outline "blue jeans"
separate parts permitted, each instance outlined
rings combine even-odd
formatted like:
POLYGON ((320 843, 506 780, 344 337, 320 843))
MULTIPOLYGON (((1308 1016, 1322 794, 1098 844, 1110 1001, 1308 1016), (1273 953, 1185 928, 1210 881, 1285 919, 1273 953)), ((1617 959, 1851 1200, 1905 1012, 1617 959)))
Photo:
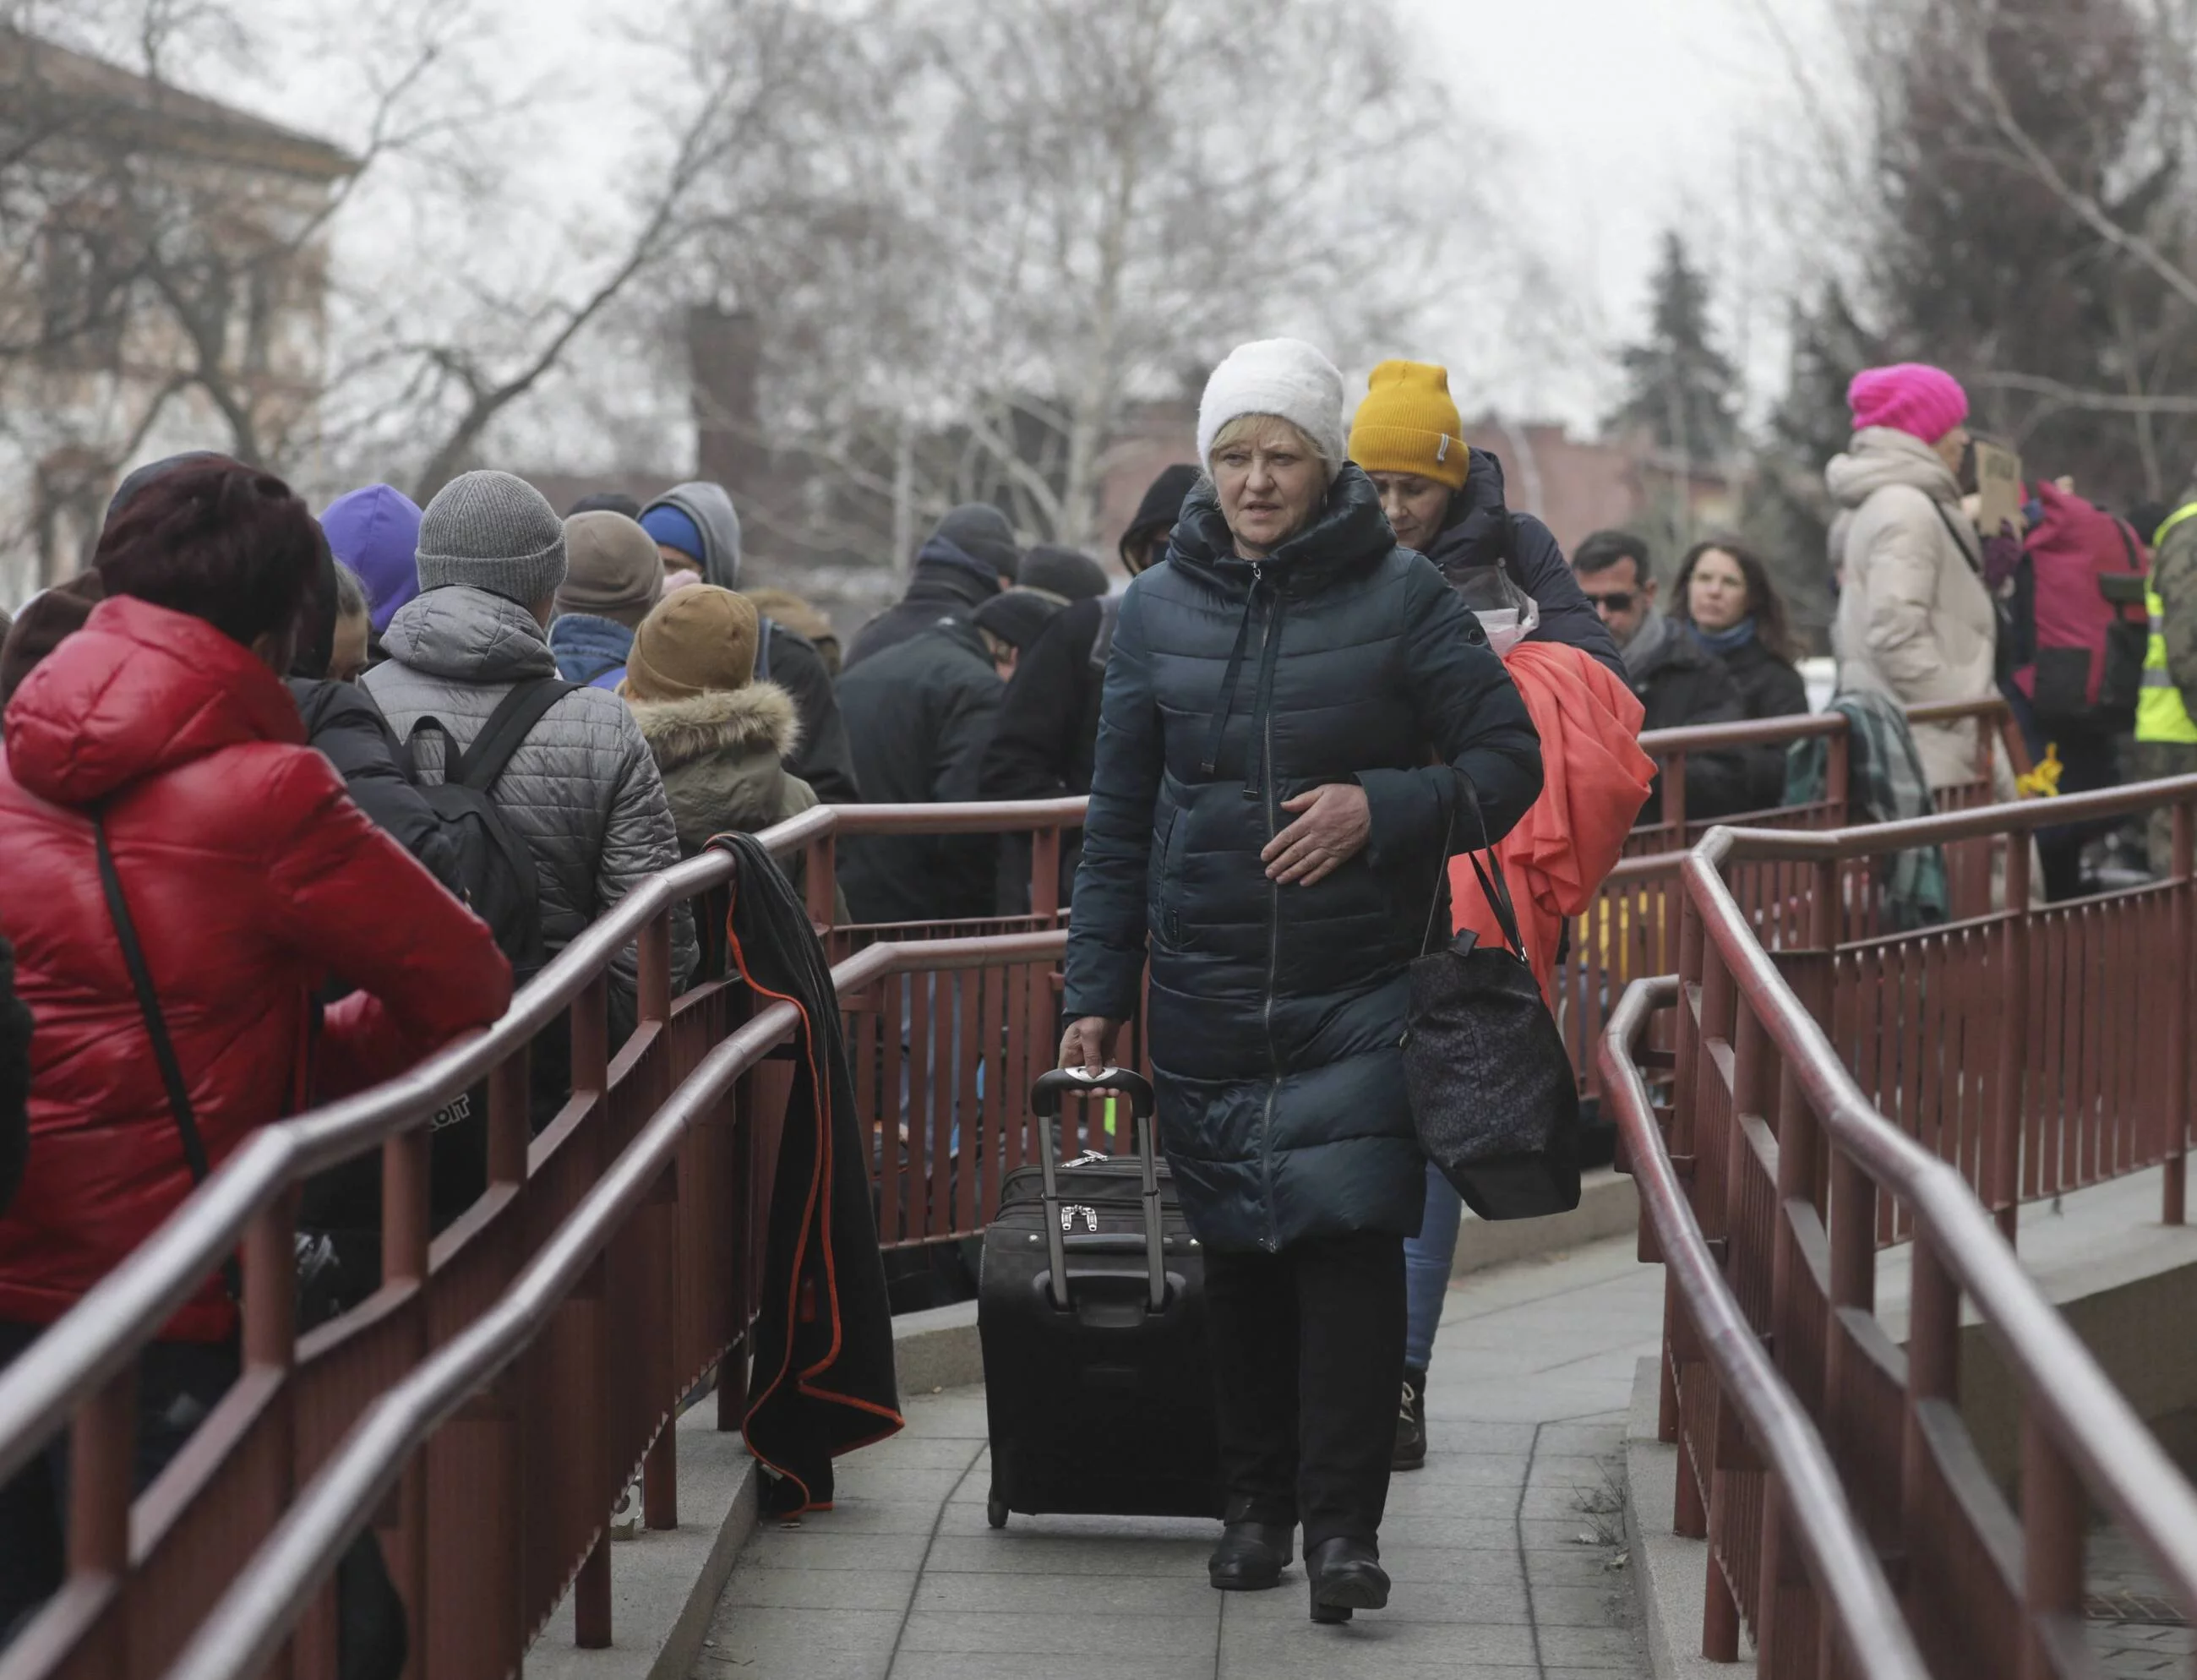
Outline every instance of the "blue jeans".
POLYGON ((1408 1369, 1423 1372, 1429 1367, 1455 1252, 1463 1206, 1460 1195, 1431 1162, 1426 1165, 1426 1196, 1420 1234, 1405 1241, 1407 1317, 1406 1364, 1408 1369))

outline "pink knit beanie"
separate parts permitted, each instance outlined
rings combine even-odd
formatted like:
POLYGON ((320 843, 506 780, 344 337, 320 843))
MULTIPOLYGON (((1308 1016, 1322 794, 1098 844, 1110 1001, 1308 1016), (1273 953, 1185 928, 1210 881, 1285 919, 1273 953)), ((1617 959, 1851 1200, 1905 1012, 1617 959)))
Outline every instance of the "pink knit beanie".
POLYGON ((1932 445, 1965 421, 1970 406, 1962 385, 1948 373, 1927 364, 1903 363, 1861 371, 1851 382, 1847 395, 1856 431, 1878 426, 1899 431, 1932 445))

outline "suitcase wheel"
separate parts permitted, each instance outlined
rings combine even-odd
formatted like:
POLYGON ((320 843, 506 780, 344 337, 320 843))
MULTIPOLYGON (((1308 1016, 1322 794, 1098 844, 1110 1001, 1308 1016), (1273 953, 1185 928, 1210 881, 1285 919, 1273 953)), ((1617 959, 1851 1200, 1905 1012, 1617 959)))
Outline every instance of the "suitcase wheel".
POLYGON ((987 1520, 989 1526, 994 1530, 1005 1528, 1008 1521, 1009 1508, 1006 1499, 994 1489, 988 1495, 986 1509, 987 1520))

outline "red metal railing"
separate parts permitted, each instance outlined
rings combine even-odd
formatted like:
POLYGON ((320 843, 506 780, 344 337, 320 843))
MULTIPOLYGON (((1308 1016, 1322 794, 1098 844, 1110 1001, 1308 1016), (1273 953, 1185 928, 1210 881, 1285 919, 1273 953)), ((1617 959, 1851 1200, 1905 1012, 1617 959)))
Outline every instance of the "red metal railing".
MULTIPOLYGON (((372 1515, 414 1632, 413 1676, 503 1673, 570 1588, 583 1644, 610 1641, 608 1512, 638 1466, 649 1526, 676 1524, 675 1411, 714 1373, 720 1428, 737 1428, 785 1072, 756 1054, 718 1052, 754 1044, 744 988, 716 977, 671 996, 669 918, 681 901, 720 916, 733 862, 712 853, 652 879, 560 954, 499 1022, 377 1090, 256 1133, 157 1233, 0 1376, 0 1478, 69 1432, 68 1581, 0 1660, 0 1676, 148 1676, 185 1642, 208 1606, 240 1578, 293 1498, 375 1401, 441 1351, 462 1346, 495 1367, 395 1478, 395 1498, 372 1515), (136 1357, 185 1299, 242 1245, 243 1374, 172 1465, 134 1502, 130 1488, 136 1357), (292 1232, 302 1179, 373 1149, 384 1161, 383 1285, 367 1303, 302 1337, 296 1333, 292 1232), (487 1080, 490 1190, 441 1235, 429 1241, 427 1121, 453 1097, 487 1080), (570 1020, 574 1094, 541 1135, 529 1138, 528 1052, 559 1015, 570 1020), (613 1058, 607 1053, 606 986, 612 957, 638 939, 641 1028, 613 1058), (645 1148, 647 1193, 596 1195, 645 1148), (555 1308, 512 1293, 521 1274, 557 1277, 555 1308), (674 1089, 687 1092, 675 1127, 656 1126, 674 1089), (588 1257, 576 1283, 564 1269, 577 1241, 588 1257), (706 1103, 691 1077, 713 1056, 706 1103)), ((1052 980, 1066 936, 1055 930, 952 942, 880 942, 838 970, 853 1019, 883 1010, 896 987, 955 998, 977 985, 951 1065, 981 1068, 988 1100, 945 1156, 926 1156, 920 1126, 901 1179, 913 1204, 959 1223, 1027 1147, 1026 1071, 1051 1063, 1052 980), (991 1011, 993 995, 1028 1000, 1023 1016, 991 1011)), ((333 1596, 323 1591, 296 1631, 295 1669, 333 1672, 333 1596)), ((828 843, 840 816, 818 811, 767 837, 780 855, 828 843)), ((1005 827, 1031 819, 1030 808, 997 807, 986 818, 1005 827)), ((891 1125, 873 1115, 890 1174, 891 1125)))
MULTIPOLYGON (((1555 988, 1557 1015, 1586 1095, 1600 1093, 1596 1053, 1609 1011, 1631 980, 1672 972, 1678 958, 1678 867, 1685 850, 1717 826, 1810 830, 1843 828, 1855 820, 1849 790, 1850 756, 1843 715, 1826 714, 1649 733, 1640 742, 1661 770, 1667 791, 1665 820, 1639 826, 1628 839, 1626 855, 1599 887, 1593 902, 1573 924, 1569 959, 1559 970, 1555 988), (1684 817, 1683 770, 1691 755, 1813 739, 1826 742, 1827 771, 1823 797, 1815 802, 1702 822, 1684 817)), ((2017 770, 2027 768, 2004 702, 1995 700, 1909 708, 1911 723, 1974 721, 1980 725, 1977 768, 1972 780, 1938 791, 1940 811, 1989 805, 1995 797, 1991 746, 2003 740, 2017 770)), ((1988 907, 1991 871, 1975 848, 1955 846, 1947 859, 1954 904, 1970 912, 1988 907)), ((1748 884, 1763 902, 1802 920, 1810 881, 1798 871, 1761 871, 1748 884)))
POLYGON ((1677 978, 1635 985, 1603 1044, 1603 1072, 1648 1211, 1643 1255, 1667 1264, 1661 1433, 1679 1446, 1676 1528, 1710 1544, 1702 1653, 1733 1661, 1749 1628, 1764 1675, 1875 1674, 1853 1604, 1830 1593, 1819 1563, 1795 1564, 1817 1524, 1855 1525, 1888 1567, 1907 1626, 1933 1674, 2038 1677, 2089 1672, 2082 1641, 2083 1542, 2092 1500, 2117 1519, 2185 1609, 2197 1606, 2197 1495, 2015 1260, 2007 1242, 2018 1200, 2055 1182, 2165 1163, 2165 1218, 2179 1221, 2190 1097, 2191 845, 2197 779, 1839 833, 1716 832, 1682 863, 1684 916, 1677 978), (1997 845, 2009 907, 1934 937, 1919 1008, 1876 1010, 1875 1086, 1855 1079, 1863 1037, 1832 1031, 1842 910, 1864 894, 1872 859, 1923 843, 1997 845), (2025 1017, 2043 982, 2021 982, 2041 925, 2086 908, 2112 917, 2133 895, 2171 936, 2156 947, 2161 1075, 2145 1085, 2120 1063, 2153 1055, 2136 1034, 2093 1033, 2097 1070, 2078 1090, 2128 1098, 2136 1112, 2069 1107, 2059 1057, 2030 1055, 2025 1017), (2030 833, 2054 823, 2117 818, 2165 804, 2176 809, 2177 872, 2163 888, 2051 911, 2029 908, 2020 879, 2030 833), (2012 1501, 1989 1474, 1957 1408, 1962 1301, 1977 1310, 2018 1385, 2022 1416, 2019 1495, 2012 1501), (1751 866, 1814 869, 1814 942, 1774 947, 1738 883, 1751 866), (1821 1466, 1766 1431, 1760 1412, 1761 1347, 1835 1465, 1845 1510, 1805 1490, 1821 1466), (1913 1242, 1908 1347, 1897 1347, 1877 1315, 1875 1254, 1901 1236, 1913 1242), (1676 1012, 1676 1056, 1645 1047, 1657 1011, 1676 1012), (1671 1080, 1672 1104, 1659 1113, 1645 1069, 1671 1080), (1950 1104, 1975 1121, 1932 1128, 1950 1104), (1974 1053, 1948 1046, 1973 1032, 1990 1041, 1974 1053), (1904 1108, 1895 1117, 1871 1100, 1890 1090, 1904 1108))
MULTIPOLYGON (((793 1009, 779 1004, 762 1012, 712 1050, 666 1100, 507 1291, 467 1332, 394 1383, 366 1410, 354 1432, 304 1489, 166 1673, 171 1680, 250 1680, 275 1658, 332 1574, 339 1556, 395 1485, 483 1397, 513 1378, 559 1320, 588 1296, 590 1274, 673 1177, 691 1138, 707 1127, 794 1025, 793 1009)), ((915 968, 967 975, 1000 959, 1059 956, 1066 936, 1058 931, 937 942, 878 942, 838 966, 833 977, 843 998, 915 968)), ((525 1630, 513 1621, 501 1630, 491 1663, 446 1665, 436 1651, 420 1671, 430 1676, 509 1672, 524 1655, 525 1630)), ((502 1525, 522 1521, 524 1503, 516 1486, 502 1525)), ((513 1532, 491 1523, 491 1537, 508 1547, 513 1532)))
MULTIPOLYGON (((677 1123, 677 1161, 638 1204, 590 1199, 652 1128, 674 1088, 684 1090, 746 1019, 745 994, 717 977, 671 996, 669 917, 685 901, 717 915, 731 861, 708 855, 649 882, 566 950, 489 1033, 452 1046, 400 1080, 257 1135, 173 1219, 0 1377, 0 1476, 70 1430, 70 1583, 0 1661, 0 1677, 144 1674, 183 1638, 371 1402, 461 1341, 500 1370, 413 1456, 375 1521, 416 1631, 414 1674, 491 1672, 571 1587, 583 1643, 609 1639, 607 1511, 637 1463, 651 1526, 675 1521, 673 1411, 699 1380, 716 1373, 720 1428, 738 1421, 762 1220, 785 1087, 782 1069, 744 1063, 715 1109, 677 1123), (134 1503, 128 1485, 136 1358, 176 1307, 242 1244, 245 1374, 177 1462, 134 1503), (357 1310, 300 1338, 293 1325, 290 1258, 296 1188, 305 1177, 374 1149, 382 1155, 383 1287, 357 1310), (429 1237, 426 1118, 483 1079, 489 1082, 490 1190, 440 1237, 429 1237), (529 1137, 528 1049, 561 1015, 572 1034, 573 1095, 544 1132, 529 1137), (610 958, 639 941, 641 1030, 612 1057, 605 1005, 610 958), (616 1226, 588 1225, 586 1274, 568 1291, 569 1226, 584 1204, 616 1226), (534 1265, 557 1305, 514 1304, 513 1282, 534 1265), (516 1335, 527 1345, 515 1369, 499 1353, 516 1335)), ((872 1132, 883 1241, 921 1243, 980 1229, 1003 1175, 1029 1152, 1029 1082, 1052 1059, 1060 949, 1057 865, 1061 831, 1081 825, 1081 800, 977 807, 872 807, 813 811, 768 837, 780 856, 803 855, 811 914, 830 924, 837 837, 843 833, 1033 832, 1033 911, 947 945, 906 937, 921 929, 829 928, 840 969, 861 1111, 872 1132)), ((296 1664, 319 1674, 333 1663, 333 1608, 325 1593, 298 1626, 296 1664)), ((1067 1115, 1067 1146, 1124 1147, 1096 1109, 1067 1115)), ((438 1418, 442 1368, 414 1397, 438 1418)), ((1754 728, 1808 733, 1822 724, 1799 720, 1754 728)))

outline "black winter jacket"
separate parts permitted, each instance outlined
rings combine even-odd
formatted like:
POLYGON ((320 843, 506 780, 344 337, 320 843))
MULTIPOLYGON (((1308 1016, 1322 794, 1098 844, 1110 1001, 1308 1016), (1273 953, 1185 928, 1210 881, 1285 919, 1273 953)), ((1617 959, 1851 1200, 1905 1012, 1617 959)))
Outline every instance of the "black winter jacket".
MULTIPOLYGON (((1104 675, 1104 653, 1094 662, 1100 631, 1118 608, 1118 598, 1076 600, 1054 615, 1032 644, 1023 651, 1005 691, 996 728, 980 776, 981 797, 988 800, 1048 799, 1089 793, 1104 675)), ((1000 910, 1006 914, 1026 914, 1030 907, 1031 844, 1027 836, 1005 836, 1000 839, 1000 910)), ((1070 903, 1080 858, 1080 830, 1063 835, 1060 902, 1070 903)))
POLYGON ((939 561, 918 561, 904 598, 864 623, 846 651, 842 675, 872 657, 937 627, 943 621, 969 622, 976 608, 999 592, 999 586, 964 566, 939 561))
MULTIPOLYGON (((970 802, 979 797, 980 768, 997 715, 1004 686, 975 626, 955 620, 876 655, 843 675, 838 694, 866 803, 970 802)), ((929 922, 988 917, 995 908, 997 843, 989 835, 848 839, 839 848, 839 883, 858 923, 929 922)))
POLYGON ((1079 796, 1090 791, 1104 666, 1093 663, 1093 651, 1109 606, 1102 599, 1075 601, 1057 613, 1021 656, 1006 688, 997 728, 983 761, 981 797, 994 800, 1040 799, 1079 796))
MULTIPOLYGON (((1805 681, 1794 665, 1777 657, 1757 638, 1719 655, 1739 690, 1745 718, 1757 720, 1806 714, 1810 710, 1805 681)), ((1784 745, 1765 745, 1748 750, 1748 809, 1772 809, 1783 802, 1788 750, 1784 745)))
POLYGON ((328 679, 290 678, 288 682, 313 747, 323 755, 344 779, 351 799, 376 826, 389 832, 454 895, 462 895, 459 848, 419 791, 409 755, 367 692, 356 686, 328 679))
POLYGON ((1468 483, 1452 498, 1448 518, 1429 547, 1429 557, 1444 571, 1500 564, 1539 606, 1539 626, 1528 639, 1570 646, 1587 653, 1623 680, 1626 674, 1620 650, 1593 605, 1585 598, 1553 533, 1537 517, 1507 510, 1503 467, 1494 454, 1475 448, 1470 450, 1468 483))
MULTIPOLYGON (((1746 714, 1738 687, 1719 658, 1703 646, 1684 623, 1672 622, 1660 653, 1648 669, 1628 675, 1628 681, 1645 708, 1643 733, 1744 720, 1746 714)), ((1744 751, 1688 754, 1685 777, 1685 814, 1689 823, 1735 814, 1748 808, 1749 762, 1744 751)), ((1661 820, 1662 779, 1660 773, 1641 816, 1643 823, 1661 820)))
POLYGON ((1353 1231, 1416 1232, 1424 1199, 1423 1163, 1406 1096, 1400 1050, 1407 1000, 1406 968, 1424 941, 1442 875, 1460 771, 1478 791, 1493 834, 1505 834, 1540 792, 1539 746, 1524 703, 1471 615, 1429 563, 1395 544, 1370 480, 1354 466, 1343 468, 1313 526, 1257 566, 1238 559, 1209 485, 1186 501, 1168 559, 1129 586, 1111 652, 1067 960, 1068 1015, 1133 1017, 1150 946, 1149 1031, 1163 1138, 1192 1230, 1221 1249, 1273 1251, 1309 1237, 1353 1231), (1258 854, 1291 817, 1281 802, 1322 785, 1353 779, 1367 793, 1371 834, 1359 854, 1316 885, 1273 886, 1258 854))
POLYGON ((846 729, 830 672, 811 641, 775 621, 768 621, 771 631, 756 659, 756 680, 774 682, 792 698, 800 725, 799 745, 785 761, 786 772, 808 783, 821 803, 855 803, 862 797, 846 729))

